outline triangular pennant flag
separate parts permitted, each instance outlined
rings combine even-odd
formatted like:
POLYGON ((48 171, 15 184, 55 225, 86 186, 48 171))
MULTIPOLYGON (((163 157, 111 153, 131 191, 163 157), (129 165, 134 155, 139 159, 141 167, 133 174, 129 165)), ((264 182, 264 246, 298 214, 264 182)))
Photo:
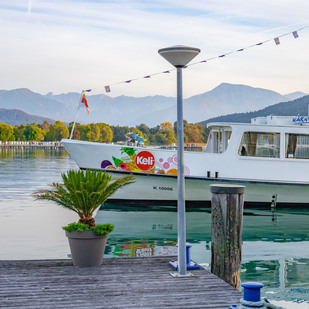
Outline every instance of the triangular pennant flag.
POLYGON ((224 54, 219 56, 218 57, 222 58, 226 56, 224 54))
POLYGON ((149 75, 147 76, 143 77, 145 78, 151 78, 151 76, 149 75))
POLYGON ((83 94, 81 102, 83 106, 83 104, 84 104, 87 110, 87 114, 89 115, 89 108, 85 94, 84 92, 83 94))
POLYGON ((170 73, 170 71, 165 71, 162 73, 170 73))
POLYGON ((274 38, 275 44, 278 45, 280 44, 280 41, 278 37, 276 38, 274 38))
POLYGON ((258 46, 263 44, 262 41, 261 43, 257 43, 256 45, 258 46))
POLYGON ((110 88, 110 86, 105 86, 105 90, 107 93, 111 91, 110 88))
POLYGON ((242 48, 240 49, 238 49, 237 52, 244 51, 244 49, 242 48))
POLYGON ((294 38, 298 38, 299 36, 296 30, 295 32, 294 30, 293 34, 294 38))
POLYGON ((89 90, 84 90, 84 92, 91 92, 91 89, 87 89, 89 90))
POLYGON ((207 61, 206 60, 202 60, 202 61, 199 62, 201 63, 206 63, 207 61))
POLYGON ((125 83, 129 83, 133 80, 128 80, 126 81, 125 82, 125 83))

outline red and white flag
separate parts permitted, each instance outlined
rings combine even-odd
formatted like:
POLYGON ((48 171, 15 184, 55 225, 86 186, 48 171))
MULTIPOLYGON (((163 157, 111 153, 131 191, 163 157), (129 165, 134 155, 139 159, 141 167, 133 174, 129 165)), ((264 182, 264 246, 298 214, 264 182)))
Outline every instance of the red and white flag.
POLYGON ((82 98, 81 102, 82 106, 84 104, 87 110, 87 114, 89 115, 89 108, 85 94, 84 92, 82 98))

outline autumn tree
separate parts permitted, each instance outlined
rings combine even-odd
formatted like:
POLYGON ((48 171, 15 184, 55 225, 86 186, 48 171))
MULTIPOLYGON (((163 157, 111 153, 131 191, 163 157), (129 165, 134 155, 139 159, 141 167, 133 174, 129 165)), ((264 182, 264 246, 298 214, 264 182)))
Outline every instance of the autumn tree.
POLYGON ((209 131, 210 131, 207 127, 202 125, 203 124, 198 123, 197 126, 198 127, 200 132, 201 132, 202 138, 202 142, 205 143, 206 143, 209 135, 209 131))
POLYGON ((48 121, 45 120, 39 127, 45 131, 47 134, 49 132, 50 128, 50 123, 49 125, 48 121))
POLYGON ((185 127, 184 128, 184 136, 185 142, 193 143, 193 142, 197 143, 201 143, 203 138, 202 134, 199 129, 199 127, 195 124, 191 123, 187 123, 185 127))
POLYGON ((173 129, 173 127, 172 123, 168 122, 164 122, 160 124, 160 129, 163 131, 169 129, 173 129))
POLYGON ((169 145, 177 143, 177 139, 173 126, 170 122, 164 122, 160 124, 160 129, 155 135, 155 141, 160 144, 169 145))

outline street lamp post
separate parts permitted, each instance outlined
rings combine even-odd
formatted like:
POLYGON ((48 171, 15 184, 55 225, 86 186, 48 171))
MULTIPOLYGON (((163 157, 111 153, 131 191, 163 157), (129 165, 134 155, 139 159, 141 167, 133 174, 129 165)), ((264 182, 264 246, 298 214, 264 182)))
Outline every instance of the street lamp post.
POLYGON ((179 45, 161 49, 157 52, 177 69, 177 168, 178 166, 177 181, 178 198, 177 202, 178 222, 178 269, 179 271, 177 276, 182 277, 187 276, 186 253, 186 225, 185 202, 185 189, 184 166, 184 144, 183 121, 183 103, 182 80, 182 68, 188 64, 194 57, 200 53, 201 49, 179 45))

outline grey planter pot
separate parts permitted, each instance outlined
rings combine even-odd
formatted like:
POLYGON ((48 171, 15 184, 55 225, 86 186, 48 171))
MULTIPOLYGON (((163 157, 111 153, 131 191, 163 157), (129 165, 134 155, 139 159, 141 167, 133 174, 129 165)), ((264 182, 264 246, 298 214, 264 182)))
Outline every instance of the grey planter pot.
POLYGON ((102 265, 103 257, 104 253, 108 236, 100 236, 96 235, 93 231, 79 232, 67 232, 66 230, 66 235, 68 238, 72 256, 73 264, 74 266, 85 267, 93 267, 102 265))

